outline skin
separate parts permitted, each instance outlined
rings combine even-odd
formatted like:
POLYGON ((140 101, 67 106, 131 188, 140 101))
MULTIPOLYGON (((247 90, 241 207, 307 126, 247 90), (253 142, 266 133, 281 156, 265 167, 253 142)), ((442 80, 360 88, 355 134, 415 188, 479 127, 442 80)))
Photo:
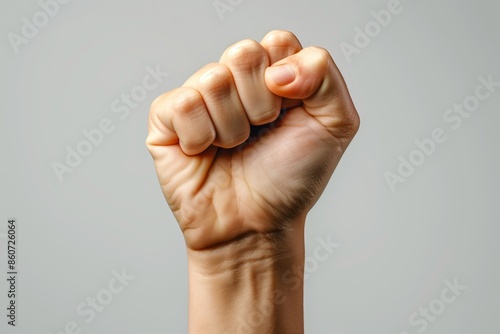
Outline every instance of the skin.
POLYGON ((304 227, 307 214, 322 193, 341 157, 359 128, 359 118, 344 81, 329 53, 320 47, 303 48, 297 38, 289 31, 270 31, 261 42, 243 40, 227 48, 217 63, 208 64, 195 73, 180 87, 160 96, 152 103, 149 119, 149 133, 146 143, 154 161, 162 191, 182 230, 187 247, 189 276, 189 333, 303 333, 303 299, 304 227))

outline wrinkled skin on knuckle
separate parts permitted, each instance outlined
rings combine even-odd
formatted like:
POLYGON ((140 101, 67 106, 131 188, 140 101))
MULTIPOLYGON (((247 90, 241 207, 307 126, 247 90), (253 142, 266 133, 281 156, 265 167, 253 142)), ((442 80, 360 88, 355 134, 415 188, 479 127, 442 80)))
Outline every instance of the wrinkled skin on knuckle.
POLYGON ((297 37, 292 32, 285 30, 271 30, 266 36, 266 42, 272 43, 273 45, 280 46, 288 46, 290 41, 298 40, 297 39, 297 37))
POLYGON ((199 94, 196 90, 186 87, 178 89, 171 103, 172 112, 176 114, 176 116, 181 117, 187 114, 192 110, 198 107, 202 103, 203 103, 201 98, 199 94))
POLYGON ((230 47, 225 53, 224 58, 230 65, 234 66, 237 71, 248 72, 255 71, 269 65, 268 57, 264 49, 260 44, 255 41, 251 40, 244 40, 230 47))
POLYGON ((200 91, 202 91, 206 94, 211 94, 215 96, 224 95, 228 95, 230 91, 230 81, 232 77, 231 73, 227 67, 222 64, 216 63, 211 66, 209 70, 208 70, 201 76, 197 85, 200 91))

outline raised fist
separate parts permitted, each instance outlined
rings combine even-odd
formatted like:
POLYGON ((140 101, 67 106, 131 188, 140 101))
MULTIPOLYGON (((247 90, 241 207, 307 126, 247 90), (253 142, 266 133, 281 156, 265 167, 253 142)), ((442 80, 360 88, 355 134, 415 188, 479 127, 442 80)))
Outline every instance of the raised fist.
POLYGON ((195 73, 180 87, 158 97, 151 106, 147 146, 153 157, 161 188, 181 228, 187 245, 190 281, 190 333, 299 333, 303 331, 301 277, 296 278, 297 284, 290 285, 284 275, 290 266, 303 266, 303 236, 306 214, 318 199, 340 159, 359 127, 359 118, 342 77, 327 50, 317 47, 303 48, 295 36, 288 31, 272 31, 260 42, 244 40, 229 47, 217 63, 208 64, 195 73), (250 326, 244 316, 261 313, 262 322, 250 326), (279 290, 284 298, 270 301, 279 290))

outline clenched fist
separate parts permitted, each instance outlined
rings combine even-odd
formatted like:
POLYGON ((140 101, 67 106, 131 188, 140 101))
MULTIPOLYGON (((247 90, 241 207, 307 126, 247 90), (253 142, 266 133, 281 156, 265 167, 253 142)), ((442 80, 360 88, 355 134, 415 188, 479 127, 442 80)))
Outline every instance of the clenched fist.
POLYGON ((272 31, 260 42, 244 40, 229 47, 222 55, 219 62, 208 64, 195 73, 180 87, 158 97, 151 106, 147 144, 154 161, 161 188, 183 232, 188 252, 190 279, 190 331, 194 333, 238 333, 239 328, 247 327, 257 333, 300 333, 302 293, 300 288, 287 286, 281 274, 292 264, 303 264, 303 232, 306 215, 321 194, 337 164, 359 127, 359 118, 342 77, 327 50, 317 47, 303 48, 295 36, 288 31, 272 31), (280 304, 264 292, 256 295, 250 291, 266 291, 280 290, 288 303, 280 304), (263 315, 262 323, 254 326, 244 316, 253 309, 263 315), (293 316, 293 328, 284 327, 282 316, 293 316))

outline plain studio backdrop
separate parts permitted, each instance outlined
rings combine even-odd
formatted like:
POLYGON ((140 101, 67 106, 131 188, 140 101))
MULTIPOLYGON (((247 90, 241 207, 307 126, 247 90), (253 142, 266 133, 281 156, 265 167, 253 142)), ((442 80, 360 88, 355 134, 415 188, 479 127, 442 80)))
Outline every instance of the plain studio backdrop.
POLYGON ((44 334, 69 333, 187 333, 187 265, 182 235, 161 193, 150 156, 145 146, 149 105, 156 96, 178 86, 204 64, 218 60, 225 48, 244 38, 259 40, 273 28, 293 31, 305 46, 316 45, 328 48, 343 73, 361 117, 361 129, 339 165, 322 197, 308 217, 306 241, 305 324, 307 333, 332 334, 499 333, 500 289, 499 196, 500 50, 500 5, 495 1, 412 0, 364 1, 242 1, 236 0, 158 1, 36 0, 1 3, 1 144, 0 277, 7 276, 7 220, 13 216, 17 222, 17 270, 16 329, 7 324, 8 281, 0 280, 0 333, 44 334))

